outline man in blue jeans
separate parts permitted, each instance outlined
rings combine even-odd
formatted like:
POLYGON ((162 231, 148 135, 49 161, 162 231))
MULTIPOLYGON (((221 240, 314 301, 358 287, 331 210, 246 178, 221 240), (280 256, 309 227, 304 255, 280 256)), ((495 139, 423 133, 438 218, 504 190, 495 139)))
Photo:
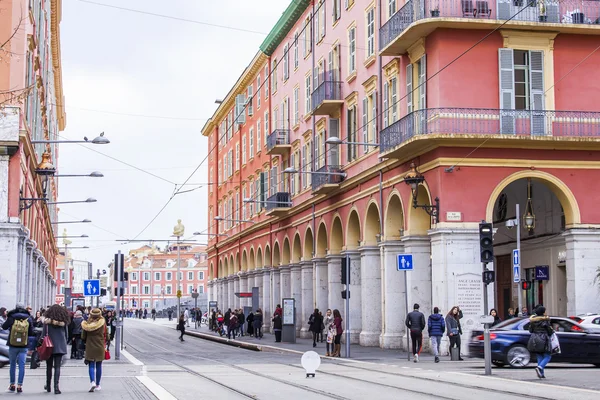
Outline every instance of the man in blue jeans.
POLYGON ((9 337, 6 344, 9 346, 10 376, 10 384, 8 390, 10 392, 22 393, 22 388, 25 372, 25 364, 28 348, 28 339, 35 336, 33 325, 33 320, 30 314, 22 303, 17 303, 15 309, 9 312, 6 320, 2 326, 2 329, 9 330, 9 337), (28 326, 27 337, 21 337, 15 338, 11 335, 13 326, 17 321, 28 321, 28 326), (19 374, 16 388, 15 385, 15 379, 17 363, 19 367, 19 374))

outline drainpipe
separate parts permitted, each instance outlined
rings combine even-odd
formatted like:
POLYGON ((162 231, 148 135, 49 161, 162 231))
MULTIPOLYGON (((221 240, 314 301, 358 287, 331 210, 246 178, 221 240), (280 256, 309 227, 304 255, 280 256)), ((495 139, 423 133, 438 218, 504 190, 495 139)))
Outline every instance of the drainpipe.
MULTIPOLYGON (((381 311, 382 331, 385 332, 386 325, 385 322, 385 312, 386 302, 385 289, 386 281, 384 278, 385 258, 380 246, 380 268, 382 287, 382 304, 381 311)), ((380 205, 379 209, 380 229, 380 239, 384 237, 383 209, 384 205, 383 200, 383 172, 380 168, 379 173, 379 197, 380 205)), ((378 81, 378 90, 379 96, 376 96, 376 99, 381 99, 383 95, 382 86, 382 57, 377 49, 378 53, 377 59, 378 81)), ((377 31, 379 34, 382 24, 382 1, 379 0, 377 18, 377 31)), ((379 133, 383 127, 383 112, 387 112, 384 110, 378 113, 377 120, 377 125, 379 128, 379 133)), ((378 143, 382 144, 379 134, 377 136, 378 143)), ((380 100, 378 104, 383 105, 383 101, 380 100)), ((379 39, 377 43, 379 47, 379 39)))
MULTIPOLYGON (((316 35, 316 30, 311 30, 311 58, 312 68, 311 72, 312 86, 313 92, 317 89, 315 79, 314 80, 315 73, 315 69, 316 35)), ((311 171, 314 172, 315 170, 316 161, 314 156, 315 154, 316 123, 316 119, 314 113, 311 118, 312 122, 312 139, 310 159, 311 159, 311 171)), ((312 9, 312 14, 310 30, 314 24, 313 25, 315 14, 315 3, 313 0, 312 9)), ((311 108, 315 108, 311 98, 311 108)), ((313 177, 311 174, 311 187, 313 183, 313 177)))

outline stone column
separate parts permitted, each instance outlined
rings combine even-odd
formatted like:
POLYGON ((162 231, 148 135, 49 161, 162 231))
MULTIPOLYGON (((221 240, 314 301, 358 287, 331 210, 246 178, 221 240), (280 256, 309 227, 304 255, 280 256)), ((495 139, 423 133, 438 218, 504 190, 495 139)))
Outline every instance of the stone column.
POLYGON ((384 348, 399 349, 406 330, 405 325, 405 320, 406 310, 404 272, 397 271, 397 255, 404 253, 404 248, 400 241, 386 241, 380 245, 383 256, 383 274, 381 283, 383 296, 382 300, 383 322, 381 338, 381 346, 384 348))
MULTIPOLYGON (((248 292, 248 273, 246 272, 240 272, 239 275, 239 292, 248 292)), ((246 299, 242 298, 241 300, 240 298, 240 307, 242 308, 247 305, 247 303, 246 299)))
POLYGON ((379 346, 379 341, 381 333, 382 320, 381 315, 382 298, 381 295, 381 267, 380 250, 378 246, 364 246, 359 248, 361 259, 361 298, 362 320, 362 328, 360 334, 360 346, 379 346))
POLYGON ((234 283, 234 275, 232 275, 227 278, 228 282, 228 308, 235 309, 236 298, 235 294, 234 283))
POLYGON ((17 301, 21 302, 25 301, 27 282, 26 281, 26 264, 27 266, 26 257, 26 242, 27 238, 24 230, 20 229, 17 244, 17 258, 16 262, 17 270, 17 286, 16 290, 17 298, 16 296, 17 301))
POLYGON ((207 293, 208 301, 214 301, 213 294, 213 283, 212 281, 208 281, 207 284, 207 293))
POLYGON ((317 259, 313 259, 314 267, 314 295, 315 307, 318 308, 324 315, 328 307, 329 309, 328 288, 328 260, 324 258, 317 259))
POLYGON ((234 299, 233 305, 234 309, 236 309, 240 307, 241 299, 234 295, 237 293, 241 292, 240 287, 240 280, 239 273, 232 277, 233 281, 234 299))
MULTIPOLYGON (((359 343, 360 334, 362 327, 362 310, 361 301, 362 297, 361 288, 361 262, 360 253, 356 250, 349 250, 342 253, 342 257, 346 257, 347 253, 350 261, 350 290, 351 294, 350 301, 350 337, 351 343, 359 343)), ((345 301, 341 300, 343 305, 339 310, 344 320, 344 331, 346 328, 345 301)), ((345 341, 345 333, 341 338, 345 341)))
POLYGON ((302 298, 301 305, 301 329, 300 333, 302 338, 311 338, 312 334, 309 330, 308 320, 310 316, 314 311, 313 284, 313 265, 312 261, 302 261, 300 265, 301 283, 302 298))
POLYGON ((271 310, 273 313, 276 308, 277 304, 281 304, 281 297, 280 272, 281 272, 280 268, 273 268, 271 271, 272 289, 271 293, 272 297, 271 298, 271 310))
POLYGON ((328 284, 327 293, 327 308, 330 308, 331 310, 338 309, 343 316, 344 314, 344 301, 341 296, 341 292, 344 287, 341 283, 341 262, 343 256, 339 254, 334 255, 329 255, 326 257, 327 263, 327 280, 328 284))
POLYGON ((594 229, 570 229, 564 233, 566 249, 567 301, 567 315, 576 315, 595 310, 600 309, 600 299, 598 296, 598 283, 596 277, 600 263, 600 232, 594 229))
POLYGON ((291 297, 295 299, 295 310, 296 332, 297 336, 300 336, 301 328, 303 328, 303 322, 305 319, 302 315, 303 311, 302 306, 302 285, 301 268, 300 264, 290 264, 291 297))
MULTIPOLYGON (((30 306, 34 309, 37 309, 37 302, 39 297, 40 289, 40 277, 39 258, 41 254, 37 249, 33 249, 33 255, 32 262, 31 266, 34 278, 32 288, 32 294, 29 303, 24 306, 30 306)), ((72 288, 72 281, 71 286, 72 288)))
POLYGON ((262 268, 254 271, 254 282, 253 287, 257 287, 258 289, 259 294, 258 307, 263 308, 263 294, 264 296, 263 289, 262 268))
POLYGON ((280 299, 282 302, 284 298, 292 298, 291 281, 291 265, 284 265, 279 268, 280 272, 280 299))
POLYGON ((227 287, 226 283, 225 278, 219 278, 218 283, 218 291, 219 301, 218 306, 221 311, 224 312, 226 311, 227 293, 227 287))
POLYGON ((263 322, 263 332, 270 332, 271 322, 271 317, 273 313, 271 309, 271 267, 265 267, 262 271, 261 277, 262 279, 262 300, 263 322))

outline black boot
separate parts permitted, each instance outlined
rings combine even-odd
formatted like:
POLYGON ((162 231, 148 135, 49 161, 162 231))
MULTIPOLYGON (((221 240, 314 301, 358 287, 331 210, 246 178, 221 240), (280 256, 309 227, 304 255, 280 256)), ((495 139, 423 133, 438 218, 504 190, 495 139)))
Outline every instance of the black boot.
POLYGON ((54 393, 57 394, 61 394, 61 392, 59 388, 59 382, 60 376, 61 362, 60 357, 56 359, 55 358, 54 373, 54 393))
POLYGON ((46 392, 51 392, 51 388, 52 370, 52 366, 47 363, 46 378, 46 385, 44 386, 44 390, 48 391, 46 392))

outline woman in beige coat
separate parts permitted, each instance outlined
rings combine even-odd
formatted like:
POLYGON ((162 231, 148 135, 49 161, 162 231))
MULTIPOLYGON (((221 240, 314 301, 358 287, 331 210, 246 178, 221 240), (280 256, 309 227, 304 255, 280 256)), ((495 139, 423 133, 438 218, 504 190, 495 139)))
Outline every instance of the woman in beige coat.
POLYGON ((105 320, 100 309, 96 308, 92 310, 88 320, 82 322, 82 339, 86 344, 85 355, 84 357, 89 369, 90 385, 89 393, 97 390, 101 390, 100 384, 102 373, 102 362, 105 358, 106 329, 105 320))

